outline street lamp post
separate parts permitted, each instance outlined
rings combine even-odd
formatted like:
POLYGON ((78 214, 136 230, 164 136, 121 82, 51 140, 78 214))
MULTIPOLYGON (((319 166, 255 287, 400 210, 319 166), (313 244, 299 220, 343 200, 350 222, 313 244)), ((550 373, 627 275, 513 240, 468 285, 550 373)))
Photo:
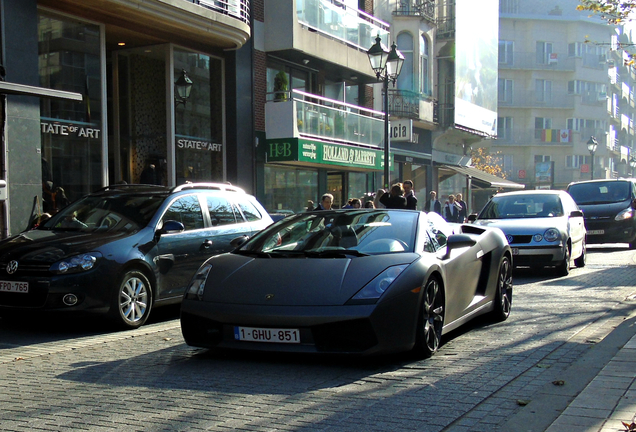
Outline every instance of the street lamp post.
POLYGON ((595 179, 594 178, 594 156, 597 149, 598 143, 595 137, 591 136, 587 143, 587 147, 590 153, 591 157, 591 180, 595 179))
POLYGON ((390 147, 389 128, 388 89, 388 82, 391 80, 394 85, 401 71, 402 66, 404 62, 404 57, 397 49, 395 42, 392 44, 390 52, 383 43, 382 45, 380 36, 378 35, 375 43, 367 52, 371 66, 378 79, 383 81, 384 99, 384 185, 386 190, 390 187, 389 182, 390 171, 389 162, 390 147))

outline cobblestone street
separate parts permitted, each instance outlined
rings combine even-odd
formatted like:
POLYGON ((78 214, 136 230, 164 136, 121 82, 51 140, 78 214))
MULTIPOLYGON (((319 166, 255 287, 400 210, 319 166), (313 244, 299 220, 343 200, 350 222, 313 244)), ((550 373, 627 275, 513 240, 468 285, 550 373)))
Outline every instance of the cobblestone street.
POLYGON ((82 333, 59 325, 42 336, 34 325, 18 330, 18 324, 8 320, 0 321, 0 422, 2 431, 65 430, 189 431, 202 430, 227 431, 319 430, 330 431, 496 431, 546 384, 558 378, 564 370, 633 313, 636 275, 635 252, 622 248, 590 248, 586 268, 572 270, 568 277, 556 278, 550 270, 538 275, 522 269, 516 272, 513 311, 508 322, 494 324, 482 319, 447 336, 439 352, 429 360, 416 360, 407 355, 365 359, 332 358, 254 354, 213 354, 184 345, 177 319, 173 316, 135 331, 82 333))

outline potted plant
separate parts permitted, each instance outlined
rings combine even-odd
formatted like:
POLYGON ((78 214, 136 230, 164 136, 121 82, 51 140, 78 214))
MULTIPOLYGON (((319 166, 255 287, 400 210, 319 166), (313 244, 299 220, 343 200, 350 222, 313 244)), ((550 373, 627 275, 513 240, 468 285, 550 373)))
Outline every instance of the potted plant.
POLYGON ((287 74, 281 69, 277 74, 274 79, 274 101, 287 101, 288 97, 287 94, 289 83, 287 78, 287 74))

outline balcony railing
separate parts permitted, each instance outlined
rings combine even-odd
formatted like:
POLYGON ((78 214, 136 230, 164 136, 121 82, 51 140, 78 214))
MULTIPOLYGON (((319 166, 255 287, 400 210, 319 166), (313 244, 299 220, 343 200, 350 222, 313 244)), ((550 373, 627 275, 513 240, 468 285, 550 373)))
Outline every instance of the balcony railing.
POLYGON ((597 129, 582 129, 579 131, 564 129, 538 129, 516 128, 508 128, 506 129, 499 129, 496 144, 505 145, 542 145, 551 146, 558 145, 573 145, 576 143, 586 143, 590 136, 595 136, 600 147, 605 146, 606 138, 604 131, 597 129))
POLYGON ((398 117, 403 118, 419 119, 420 115, 419 111, 421 94, 410 91, 394 89, 389 89, 389 98, 388 102, 389 108, 389 113, 398 117))
POLYGON ((337 0, 297 0, 297 18, 300 23, 319 32, 343 41, 348 44, 365 51, 373 45, 375 38, 379 35, 384 43, 388 44, 389 25, 362 11, 348 6, 337 0))
POLYGON ((499 68, 504 69, 542 70, 565 71, 575 71, 575 58, 569 58, 564 54, 560 54, 556 53, 552 56, 546 56, 540 53, 532 52, 515 52, 504 61, 499 63, 499 68))
POLYGON ((573 109, 575 106, 575 96, 564 92, 553 92, 519 91, 499 93, 498 107, 517 107, 532 108, 536 107, 547 108, 568 108, 573 109))
POLYGON ((247 24, 250 24, 250 0, 184 0, 191 3, 198 4, 201 6, 232 17, 237 19, 247 24))
POLYGON ((382 144, 384 133, 384 113, 297 90, 290 92, 280 92, 272 96, 266 105, 266 131, 268 138, 289 138, 301 136, 340 142, 365 145, 379 148, 382 144))
POLYGON ((434 0, 403 0, 396 3, 396 8, 392 14, 399 16, 418 16, 431 22, 435 22, 435 9, 436 5, 434 0))

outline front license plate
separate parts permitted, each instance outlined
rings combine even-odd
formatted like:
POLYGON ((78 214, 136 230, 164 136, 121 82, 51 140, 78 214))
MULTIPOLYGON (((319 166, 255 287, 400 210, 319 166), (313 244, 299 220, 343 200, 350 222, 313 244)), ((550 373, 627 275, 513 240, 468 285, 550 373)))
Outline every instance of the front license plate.
POLYGON ((286 329, 264 328, 240 327, 235 325, 234 330, 234 334, 235 340, 245 341, 260 342, 285 343, 300 343, 300 333, 298 329, 286 329))
POLYGON ((0 281, 0 292, 23 293, 28 293, 29 289, 29 285, 28 282, 3 281, 0 281))
POLYGON ((588 230, 587 233, 589 235, 600 235, 604 234, 604 230, 588 230))
POLYGON ((514 255, 518 255, 519 253, 519 249, 517 248, 511 248, 513 256, 514 255))

